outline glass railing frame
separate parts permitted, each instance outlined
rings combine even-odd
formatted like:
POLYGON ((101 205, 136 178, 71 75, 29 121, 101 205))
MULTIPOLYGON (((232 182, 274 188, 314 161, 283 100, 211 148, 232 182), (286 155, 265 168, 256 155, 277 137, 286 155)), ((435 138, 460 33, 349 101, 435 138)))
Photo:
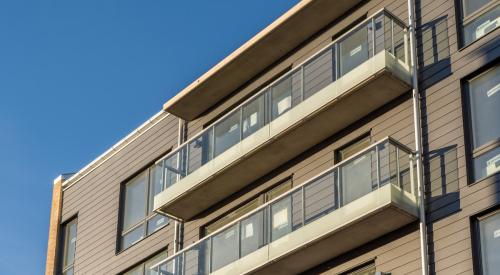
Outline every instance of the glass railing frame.
MULTIPOLYGON (((411 179, 411 194, 417 197, 417 192, 415 184, 413 180, 414 174, 415 159, 416 152, 393 138, 388 136, 351 156, 327 169, 321 172, 297 186, 293 188, 240 217, 236 220, 220 228, 164 260, 151 267, 153 269, 182 255, 182 261, 185 261, 185 253, 199 244, 212 238, 218 234, 231 227, 236 225, 241 230, 241 222, 260 211, 264 211, 264 215, 270 215, 270 209, 273 204, 282 199, 300 190, 301 193, 302 213, 301 227, 307 225, 304 212, 305 208, 304 190, 309 184, 335 170, 341 167, 360 156, 376 149, 377 182, 378 186, 376 190, 380 187, 380 156, 378 152, 379 146, 385 143, 394 145, 396 148, 396 174, 400 174, 399 160, 400 158, 399 152, 400 150, 409 155, 409 167, 411 179)), ((210 274, 212 272, 211 267, 213 252, 213 241, 210 240, 210 254, 208 266, 210 274)), ((271 235, 268 231, 268 225, 265 229, 266 246, 274 241, 271 239, 271 235)), ((244 257, 241 256, 241 247, 240 232, 238 232, 238 260, 244 257)), ((401 187, 400 178, 398 175, 396 184, 403 192, 407 192, 401 187)), ((346 204, 338 206, 334 211, 346 205, 346 204)), ((341 199, 336 202, 342 204, 341 199)))
MULTIPOLYGON (((298 104, 304 102, 304 88, 305 84, 304 77, 304 69, 307 64, 331 48, 337 48, 339 43, 344 39, 351 35, 371 21, 372 28, 372 56, 368 58, 373 58, 375 52, 375 48, 377 44, 375 38, 376 32, 374 26, 376 18, 380 16, 388 16, 391 20, 391 52, 395 57, 394 46, 394 22, 397 22, 404 32, 403 38, 405 59, 404 63, 410 67, 409 61, 407 45, 409 43, 407 35, 408 26, 402 21, 387 10, 383 8, 375 13, 370 17, 364 20, 319 50, 292 69, 269 84, 224 115, 213 122, 199 133, 185 141, 163 157, 156 161, 154 165, 158 165, 163 161, 177 154, 178 154, 177 164, 179 173, 176 175, 177 179, 172 185, 177 183, 182 179, 216 158, 215 151, 216 135, 215 127, 226 118, 239 112, 239 141, 229 147, 218 155, 222 154, 244 140, 243 135, 243 121, 242 119, 243 107, 250 103, 260 96, 264 96, 264 124, 257 131, 261 129, 273 121, 271 102, 272 88, 278 83, 287 77, 292 81, 293 74, 300 71, 301 75, 300 94, 301 100, 298 104), (209 160, 202 164, 192 171, 190 171, 190 143, 201 137, 211 131, 210 148, 209 160), (184 170, 185 175, 181 175, 184 170)), ((335 70, 332 83, 340 78, 340 69, 339 50, 335 49, 335 70)), ((166 179, 165 168, 163 166, 163 182, 164 190, 168 188, 166 179)), ((291 93, 290 106, 286 111, 280 114, 280 116, 294 108, 291 93)), ((254 132, 246 137, 253 135, 254 132)))

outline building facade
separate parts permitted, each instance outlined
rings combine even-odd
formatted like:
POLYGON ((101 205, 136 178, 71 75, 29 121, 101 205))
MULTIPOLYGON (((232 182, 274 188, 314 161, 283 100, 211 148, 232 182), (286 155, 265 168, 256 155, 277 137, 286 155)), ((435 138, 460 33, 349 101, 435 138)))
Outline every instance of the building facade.
POLYGON ((497 274, 500 264, 500 29, 500 2, 493 0, 303 0, 167 102, 161 111, 76 174, 59 176, 54 183, 47 258, 46 274, 392 274, 497 274))

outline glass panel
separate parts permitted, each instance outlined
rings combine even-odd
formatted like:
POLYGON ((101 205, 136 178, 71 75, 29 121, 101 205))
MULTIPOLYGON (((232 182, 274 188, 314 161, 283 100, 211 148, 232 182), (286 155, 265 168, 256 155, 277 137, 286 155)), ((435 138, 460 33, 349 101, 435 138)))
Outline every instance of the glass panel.
POLYGON ((212 272, 238 259, 238 223, 221 232, 212 237, 212 243, 213 247, 212 252, 212 272))
POLYGON ((186 152, 186 147, 182 147, 175 153, 166 159, 164 161, 163 168, 164 166, 165 184, 165 189, 176 183, 177 181, 186 176, 185 162, 186 152))
POLYGON ((242 137, 243 139, 247 137, 255 132, 265 125, 265 95, 261 95, 241 108, 243 113, 242 116, 242 137))
POLYGON ((304 224, 302 224, 303 216, 303 212, 302 193, 302 189, 298 189, 297 191, 293 192, 291 196, 292 200, 292 231, 293 231, 299 228, 304 224))
POLYGON ((184 274, 183 269, 183 254, 180 254, 180 255, 159 266, 159 274, 164 275, 182 275, 184 274))
POLYGON ((148 171, 144 171, 125 185, 125 200, 123 224, 123 230, 126 230, 137 223, 145 218, 146 212, 146 190, 148 182, 148 171))
POLYGON ((129 232, 125 234, 122 238, 122 246, 121 244, 122 249, 128 248, 130 246, 140 240, 144 237, 144 224, 141 224, 141 225, 129 232))
POLYGON ((302 100, 302 72, 300 68, 300 66, 296 71, 292 73, 292 100, 291 105, 294 106, 298 105, 302 100))
POLYGON ((241 226, 240 230, 241 234, 241 257, 242 257, 262 247, 266 244, 264 230, 264 211, 262 210, 246 218, 241 221, 241 226))
POLYGON ((271 89, 272 115, 272 120, 280 116, 287 111, 292 107, 291 102, 292 95, 291 94, 291 76, 287 76, 282 79, 273 85, 271 89))
POLYGON ((498 147, 474 159, 473 160, 474 173, 473 173, 475 181, 494 174, 500 172, 500 147, 498 147))
POLYGON ((159 275, 160 273, 155 270, 152 270, 151 267, 166 259, 167 257, 167 252, 165 251, 166 252, 162 252, 146 262, 144 265, 145 275, 159 275))
POLYGON ((340 71, 342 77, 344 75, 368 59, 370 50, 368 46, 368 30, 368 26, 364 26, 356 31, 348 35, 348 37, 344 39, 339 43, 340 53, 340 71))
POLYGON ((479 226, 480 230, 480 241, 482 264, 482 270, 485 275, 498 274, 497 271, 500 270, 500 213, 497 213, 484 219, 480 220, 479 226))
POLYGON ((154 203, 154 196, 162 191, 163 191, 164 187, 163 172, 164 168, 163 167, 163 161, 151 167, 150 178, 151 178, 150 183, 149 193, 148 206, 148 214, 149 214, 153 211, 154 203))
POLYGON ((380 187, 390 183, 397 185, 396 166, 396 150, 395 146, 387 142, 382 144, 378 145, 379 157, 379 162, 378 166, 380 175, 380 187))
MULTIPOLYGON (((386 33, 386 29, 384 25, 386 16, 382 15, 380 16, 379 16, 374 19, 375 27, 375 54, 379 53, 380 52, 385 49, 385 39, 384 37, 386 33)), ((390 32, 386 34, 390 36, 390 32)), ((390 25, 388 30, 390 31, 390 27, 390 25)))
POLYGON ((241 206, 212 223, 206 226, 205 226, 204 230, 205 236, 212 233, 244 215, 250 212, 258 207, 263 203, 261 198, 258 197, 241 206))
POLYGON ((360 156, 339 167, 341 175, 340 178, 341 179, 342 205, 344 205, 372 191, 372 185, 375 177, 376 182, 376 175, 374 175, 372 167, 375 168, 376 158, 374 149, 360 156))
POLYGON ((326 50, 322 53, 315 57, 306 64, 304 66, 304 99, 308 98, 325 87, 329 84, 333 82, 335 77, 335 64, 333 56, 334 56, 334 50, 335 49, 331 48, 326 50))
POLYGON ((463 8, 464 16, 467 16, 473 13, 494 0, 462 0, 463 2, 463 8))
POLYGON ((64 251, 64 261, 63 268, 73 265, 76 247, 77 229, 77 225, 76 220, 74 220, 70 222, 65 226, 65 239, 64 244, 65 242, 64 251))
POLYGON ((209 128, 209 129, 189 143, 188 147, 189 149, 189 173, 190 173, 196 170, 212 159, 213 150, 212 146, 213 142, 213 128, 209 128))
MULTIPOLYGON (((143 275, 143 266, 141 263, 140 265, 129 271, 123 274, 126 275, 143 275)), ((156 273, 147 273, 150 274, 158 274, 156 273)))
POLYGON ((492 31, 496 29, 500 24, 500 5, 497 5, 496 7, 485 13, 472 21, 468 23, 464 24, 464 44, 466 45, 478 39, 492 31))
POLYGON ((167 217, 160 214, 156 214, 156 215, 149 219, 148 221, 147 230, 148 231, 147 233, 148 235, 154 232, 164 226, 168 223, 168 219, 167 217))
POLYGON ((305 220, 306 224, 311 221, 316 219, 332 211, 338 207, 337 203, 336 180, 336 173, 330 172, 312 182, 304 187, 305 197, 305 220))
POLYGON ((395 57, 404 62, 405 62, 405 33, 404 28, 399 25, 395 22, 393 22, 393 33, 394 49, 394 53, 395 57))
POLYGON ((185 256, 185 275, 200 275, 209 273, 210 253, 210 239, 207 239, 187 250, 185 256))
POLYGON ((404 190, 411 193, 415 191, 416 190, 411 190, 411 184, 410 163, 410 155, 407 153, 403 151, 398 149, 399 153, 399 173, 400 183, 403 189, 404 190))
POLYGON ((292 227, 291 226, 291 198, 292 197, 288 196, 276 202, 271 205, 271 240, 274 241, 291 232, 292 227))
POLYGON ((219 122, 215 126, 215 156, 217 156, 224 152, 240 141, 240 114, 241 110, 239 110, 228 116, 219 122))
POLYGON ((63 275, 72 275, 74 274, 74 270, 72 266, 71 268, 70 268, 63 272, 63 275))
POLYGON ((474 148, 477 148, 500 137, 500 124, 499 120, 500 116, 500 67, 495 67, 495 68, 469 82, 472 122, 472 131, 474 148))

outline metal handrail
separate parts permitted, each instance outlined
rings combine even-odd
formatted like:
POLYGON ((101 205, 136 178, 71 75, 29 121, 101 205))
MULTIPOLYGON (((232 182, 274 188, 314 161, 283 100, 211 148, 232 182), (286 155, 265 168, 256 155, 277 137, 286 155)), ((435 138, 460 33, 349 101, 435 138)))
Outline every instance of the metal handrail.
MULTIPOLYGON (((185 146, 187 151, 189 143, 205 134, 209 131, 213 130, 215 125, 234 113, 250 102, 254 99, 264 94, 269 91, 271 87, 277 83, 285 78, 290 76, 298 70, 299 70, 310 61, 315 58, 321 55, 324 51, 333 46, 349 35, 360 27, 374 19, 374 18, 383 14, 387 16, 393 20, 401 27, 405 30, 407 29, 407 25, 402 21, 391 13, 385 9, 381 9, 372 16, 364 20, 352 28, 347 32, 334 40, 319 50, 314 54, 305 60, 300 63, 293 69, 281 76, 253 95, 240 104, 235 107, 229 112, 222 116, 212 123, 202 131, 194 136, 190 138, 178 146, 177 148, 158 160, 154 163, 157 164, 166 159, 174 155, 180 151, 185 146)), ((216 156, 212 156, 213 158, 216 156)))
MULTIPOLYGON (((236 220, 220 228, 181 250, 175 254, 160 262, 151 267, 151 269, 155 268, 175 258, 199 244, 213 237, 223 231, 240 222, 246 218, 268 207, 283 198, 290 195, 300 189, 304 192, 303 189, 311 183, 323 176, 346 164, 360 156, 379 147, 379 145, 386 143, 394 145, 398 149, 412 156, 414 155, 414 151, 391 137, 387 137, 375 143, 327 169, 321 172, 315 176, 309 179, 300 185, 295 187, 271 200, 251 211, 243 215, 236 220)), ((397 165, 399 171, 399 155, 398 157, 397 165)), ((414 194, 415 190, 411 187, 411 193, 414 194)), ((379 169, 379 164, 377 162, 377 169, 379 169)), ((380 183, 380 176, 378 176, 378 180, 380 183)), ((398 185, 399 183, 399 175, 398 177, 398 185)))

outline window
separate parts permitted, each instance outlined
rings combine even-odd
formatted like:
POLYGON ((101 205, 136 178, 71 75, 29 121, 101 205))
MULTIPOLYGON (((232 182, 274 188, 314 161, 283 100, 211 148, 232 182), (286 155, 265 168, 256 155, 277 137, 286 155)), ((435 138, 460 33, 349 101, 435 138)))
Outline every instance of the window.
POLYGON ((63 238, 62 261, 61 269, 63 275, 73 275, 74 273, 73 267, 74 263, 76 246, 77 230, 77 219, 75 218, 63 225, 63 238))
POLYGON ((151 267, 166 259, 167 259, 167 251, 163 251, 147 261, 136 266, 134 268, 127 272, 123 273, 123 275, 159 275, 159 273, 153 270, 151 270, 151 267))
POLYGON ((462 31, 462 42, 464 46, 471 43, 497 28, 500 24, 500 6, 498 1, 494 0, 461 0, 462 31))
POLYGON ((372 261, 370 262, 354 268, 346 272, 342 273, 342 275, 374 275, 376 274, 375 263, 372 261))
POLYGON ((214 222, 204 226, 203 231, 203 236, 209 235, 217 230, 234 221, 246 214, 257 208, 263 204, 275 198, 284 193, 292 188, 292 181, 290 177, 273 188, 265 192, 260 194, 246 203, 234 210, 228 213, 224 216, 214 222))
POLYGON ((371 138, 369 134, 367 134, 353 141, 337 150, 336 151, 336 157, 335 155, 336 162, 340 162, 350 157, 368 147, 371 143, 371 138))
POLYGON ((157 179, 162 177, 162 169, 155 165, 136 176, 124 185, 122 220, 122 227, 120 247, 122 249, 127 248, 146 236, 151 234, 164 226, 168 223, 168 218, 162 215, 157 214, 153 212, 153 208, 154 196, 163 190, 163 181, 157 179))
POLYGON ((470 164, 471 178, 474 182, 487 177, 500 171, 500 123, 498 120, 500 117, 500 67, 497 66, 471 79, 466 82, 466 92, 469 108, 469 127, 470 131, 469 136, 471 152, 470 164))
POLYGON ((476 227, 474 227, 477 261, 476 260, 477 266, 480 272, 478 273, 485 275, 496 274, 500 268, 500 209, 492 213, 476 218, 474 222, 476 227))

